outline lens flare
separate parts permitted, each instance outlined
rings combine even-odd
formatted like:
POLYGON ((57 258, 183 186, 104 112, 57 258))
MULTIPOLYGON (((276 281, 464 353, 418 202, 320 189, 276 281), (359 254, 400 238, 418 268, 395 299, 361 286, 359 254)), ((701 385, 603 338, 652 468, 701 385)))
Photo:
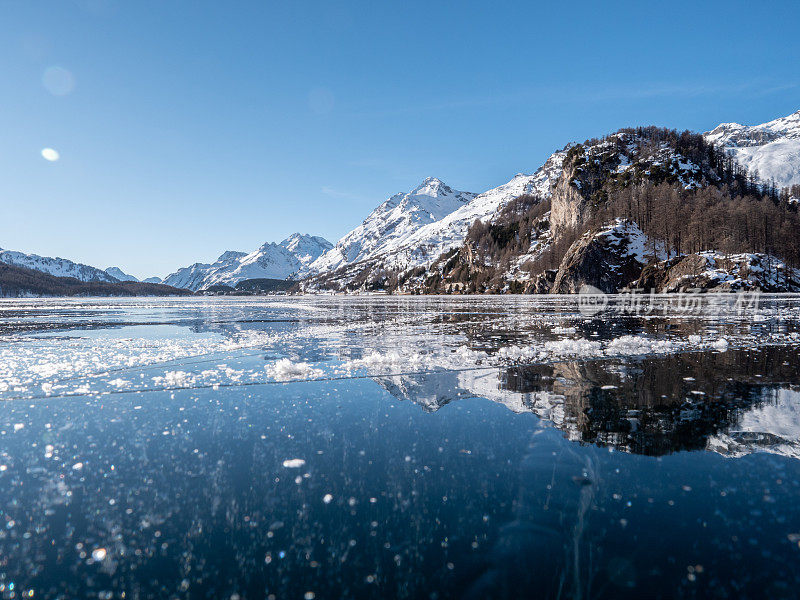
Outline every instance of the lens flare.
POLYGON ((46 90, 53 95, 58 96, 64 96, 69 94, 75 89, 75 79, 72 73, 68 70, 59 66, 52 66, 45 69, 42 78, 42 83, 46 90))
POLYGON ((59 161, 60 155, 55 149, 49 148, 43 148, 41 151, 41 156, 46 160, 52 162, 59 161))

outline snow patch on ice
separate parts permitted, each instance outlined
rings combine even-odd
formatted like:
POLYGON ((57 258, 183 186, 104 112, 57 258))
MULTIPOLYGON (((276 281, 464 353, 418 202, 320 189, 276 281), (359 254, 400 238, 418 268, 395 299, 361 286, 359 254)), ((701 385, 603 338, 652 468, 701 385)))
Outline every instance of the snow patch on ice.
POLYGON ((309 363, 303 362, 295 362, 287 358, 283 358, 265 367, 268 376, 277 381, 285 381, 316 378, 323 376, 323 370, 312 367, 309 363))

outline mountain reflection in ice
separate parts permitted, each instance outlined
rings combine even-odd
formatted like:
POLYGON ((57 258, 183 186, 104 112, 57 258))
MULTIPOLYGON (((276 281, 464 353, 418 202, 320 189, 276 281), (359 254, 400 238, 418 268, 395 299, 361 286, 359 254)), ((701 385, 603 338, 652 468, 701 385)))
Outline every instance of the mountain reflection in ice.
POLYGON ((432 412, 457 399, 480 396, 491 399, 516 412, 530 411, 558 427, 571 440, 642 454, 657 455, 686 450, 709 450, 735 456, 758 450, 800 457, 800 386, 797 382, 797 352, 795 348, 769 347, 759 350, 683 354, 665 357, 617 361, 578 361, 451 373, 447 372, 377 378, 379 384, 397 398, 411 401, 432 412))
POLYGON ((793 598, 800 583, 797 561, 800 541, 800 413, 797 298, 779 296, 755 315, 592 319, 577 314, 569 299, 379 299, 276 301, 100 301, 0 303, 0 550, 0 598, 603 598, 793 598))

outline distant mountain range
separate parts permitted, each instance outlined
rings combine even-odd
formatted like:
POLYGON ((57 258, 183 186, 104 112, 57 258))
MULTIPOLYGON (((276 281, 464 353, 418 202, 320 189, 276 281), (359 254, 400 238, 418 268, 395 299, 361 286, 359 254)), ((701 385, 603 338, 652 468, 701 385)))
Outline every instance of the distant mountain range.
MULTIPOLYGON (((800 203, 800 111, 754 127, 727 122, 701 135, 651 129, 623 130, 599 140, 569 145, 554 153, 533 174, 518 174, 507 183, 479 194, 455 190, 432 176, 408 192, 395 194, 377 206, 362 222, 334 245, 323 238, 297 233, 278 243, 268 242, 253 252, 225 251, 214 263, 194 263, 165 277, 163 284, 195 291, 257 279, 300 279, 304 290, 352 291, 377 289, 413 292, 570 291, 591 280, 576 262, 553 289, 560 261, 568 255, 579 262, 608 242, 608 236, 596 235, 613 221, 623 230, 638 230, 636 243, 654 243, 652 229, 634 219, 626 225, 616 213, 603 223, 593 223, 611 204, 606 200, 642 186, 668 185, 680 195, 711 186, 734 198, 747 194, 771 193, 787 207, 800 203), (597 231, 568 252, 590 225, 597 231), (749 176, 751 187, 742 181, 749 176), (475 229, 478 222, 486 231, 475 229)), ((86 282, 138 282, 117 266, 105 270, 64 260, 0 249, 0 262, 86 282)), ((764 282, 752 276, 762 263, 772 265, 772 258, 754 257, 740 260, 716 280, 757 286, 764 282)), ((780 289, 797 276, 789 259, 783 273, 766 278, 780 289)), ((663 266, 659 281, 680 282, 673 263, 663 266)), ((601 270, 619 259, 611 251, 592 268, 601 270)), ((676 260, 680 257, 650 255, 642 257, 634 271, 653 259, 676 260)), ((704 244, 698 250, 727 253, 730 249, 704 244)), ((606 288, 615 289, 633 282, 617 279, 606 288)), ((162 283, 159 278, 147 278, 144 283, 162 283)), ((697 258, 694 269, 709 263, 697 258)), ((780 212, 781 228, 790 226, 780 212)), ((765 249, 776 253, 775 244, 765 244, 765 249)), ((689 275, 702 282, 699 271, 689 275)), ((685 260, 679 272, 688 268, 685 260)))
POLYGON ((20 252, 0 249, 0 263, 30 269, 59 277, 70 277, 83 282, 117 282, 121 280, 103 270, 61 258, 44 257, 34 254, 27 254, 20 252))
POLYGON ((92 279, 84 280, 69 276, 53 275, 47 272, 26 267, 13 265, 5 262, 0 262, 0 297, 78 296, 156 296, 189 295, 190 291, 158 284, 133 281, 110 281, 106 279, 92 279))
POLYGON ((104 270, 108 274, 120 281, 137 282, 158 284, 163 282, 160 277, 151 277, 141 280, 132 275, 127 274, 117 267, 110 267, 104 270))
POLYGON ((279 243, 268 242, 252 253, 225 251, 213 264, 197 263, 183 268, 169 275, 163 280, 164 284, 196 291, 219 285, 235 286, 240 281, 251 279, 287 279, 296 277, 300 272, 327 251, 334 247, 330 242, 320 237, 296 233, 279 243))

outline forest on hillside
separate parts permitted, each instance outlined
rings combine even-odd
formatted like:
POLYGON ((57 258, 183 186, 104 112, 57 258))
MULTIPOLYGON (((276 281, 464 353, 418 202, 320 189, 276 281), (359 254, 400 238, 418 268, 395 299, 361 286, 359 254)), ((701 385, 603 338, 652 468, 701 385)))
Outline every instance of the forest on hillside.
POLYGON ((60 277, 27 268, 15 266, 0 262, 0 297, 55 296, 147 296, 192 295, 190 291, 160 284, 136 282, 84 282, 71 277, 60 277))

